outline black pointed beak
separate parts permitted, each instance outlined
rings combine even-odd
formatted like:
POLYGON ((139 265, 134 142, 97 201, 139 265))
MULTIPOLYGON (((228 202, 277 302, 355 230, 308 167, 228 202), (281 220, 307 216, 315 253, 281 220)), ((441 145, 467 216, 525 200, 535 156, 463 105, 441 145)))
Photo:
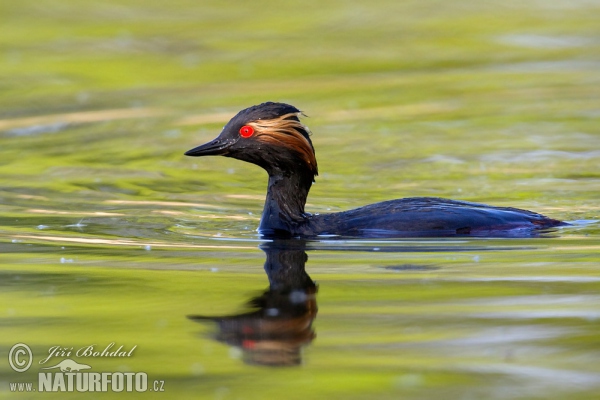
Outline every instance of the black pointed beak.
POLYGON ((184 155, 197 157, 201 156, 218 155, 224 155, 228 153, 228 149, 235 143, 235 140, 225 140, 218 138, 187 151, 184 155))

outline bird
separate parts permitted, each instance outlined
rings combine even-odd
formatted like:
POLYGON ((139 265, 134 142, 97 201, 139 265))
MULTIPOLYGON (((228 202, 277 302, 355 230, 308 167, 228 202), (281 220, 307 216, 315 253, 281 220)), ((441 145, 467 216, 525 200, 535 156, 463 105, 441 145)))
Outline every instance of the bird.
POLYGON ((282 102, 265 102, 241 110, 224 126, 220 134, 213 140, 184 152, 186 156, 224 156, 251 163, 263 168, 268 174, 267 194, 258 230, 260 236, 266 238, 303 238, 307 239, 323 237, 359 238, 378 237, 444 237, 463 236, 486 237, 525 237, 538 236, 542 230, 569 224, 531 211, 509 207, 497 207, 478 203, 432 197, 413 197, 384 201, 341 212, 312 214, 304 211, 309 191, 318 173, 318 166, 309 128, 299 120, 305 115, 297 108, 282 102))

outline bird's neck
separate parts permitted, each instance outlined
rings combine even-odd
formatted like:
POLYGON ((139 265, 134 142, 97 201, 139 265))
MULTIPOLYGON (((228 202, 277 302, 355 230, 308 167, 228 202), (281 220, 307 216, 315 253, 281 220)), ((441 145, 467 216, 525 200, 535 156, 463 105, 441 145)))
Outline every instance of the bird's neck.
POLYGON ((266 254, 267 258, 264 267, 269 279, 270 287, 270 292, 279 292, 295 290, 300 290, 307 291, 307 289, 314 288, 315 284, 305 270, 305 264, 308 258, 305 249, 306 245, 304 241, 300 240, 279 240, 275 239, 260 246, 266 254))
POLYGON ((298 227, 307 221, 308 217, 305 213, 304 209, 309 191, 312 184, 313 176, 308 174, 286 173, 269 173, 269 179, 266 200, 259 228, 259 232, 265 236, 294 236, 298 230, 298 227))

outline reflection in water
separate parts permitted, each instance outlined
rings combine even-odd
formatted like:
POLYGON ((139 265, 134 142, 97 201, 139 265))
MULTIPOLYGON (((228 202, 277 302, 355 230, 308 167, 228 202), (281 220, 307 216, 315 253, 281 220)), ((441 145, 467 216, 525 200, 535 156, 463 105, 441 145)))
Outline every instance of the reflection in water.
POLYGON ((270 286, 262 295, 250 300, 249 304, 258 310, 241 314, 225 316, 205 316, 195 315, 188 318, 197 321, 217 321, 219 331, 216 336, 217 340, 242 349, 245 363, 275 366, 297 365, 301 363, 301 348, 312 342, 315 336, 312 323, 317 313, 316 295, 317 287, 305 271, 305 264, 308 258, 305 252, 305 242, 298 240, 293 241, 275 241, 261 246, 267 256, 264 268, 269 278, 270 286))
MULTIPOLYGON (((270 287, 261 296, 251 299, 248 303, 255 311, 232 315, 212 316, 198 315, 188 316, 196 322, 213 321, 218 324, 218 332, 215 336, 216 340, 242 349, 245 363, 252 364, 278 366, 300 365, 302 347, 311 343, 315 336, 312 323, 317 313, 316 295, 317 287, 305 270, 305 264, 308 258, 306 252, 306 242, 299 239, 288 240, 278 239, 260 246, 267 256, 264 268, 269 279, 270 287)), ((323 241, 311 242, 311 248, 354 251, 401 252, 427 252, 507 250, 530 248, 522 246, 465 246, 463 241, 447 241, 438 244, 422 243, 408 244, 404 243, 400 246, 390 245, 375 248, 359 242, 341 247, 323 241)), ((404 264, 384 267, 391 270, 411 270, 415 271, 434 270, 440 268, 432 265, 421 265, 404 264)))

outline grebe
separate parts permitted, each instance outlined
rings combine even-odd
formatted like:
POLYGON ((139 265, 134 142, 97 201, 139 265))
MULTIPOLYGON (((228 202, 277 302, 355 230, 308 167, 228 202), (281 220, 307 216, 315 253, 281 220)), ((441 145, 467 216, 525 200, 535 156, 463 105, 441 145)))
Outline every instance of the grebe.
POLYGON ((295 107, 284 103, 267 102, 242 110, 229 121, 216 139, 187 151, 184 155, 191 156, 221 155, 256 164, 267 171, 269 178, 265 204, 258 231, 264 237, 296 237, 311 238, 323 235, 330 235, 346 237, 411 237, 456 236, 513 237, 535 236, 538 230, 568 224, 530 211, 515 208, 491 206, 477 203, 428 197, 405 198, 381 202, 347 211, 328 214, 312 214, 305 212, 307 196, 318 170, 317 163, 309 129, 300 122, 301 111, 295 107))

